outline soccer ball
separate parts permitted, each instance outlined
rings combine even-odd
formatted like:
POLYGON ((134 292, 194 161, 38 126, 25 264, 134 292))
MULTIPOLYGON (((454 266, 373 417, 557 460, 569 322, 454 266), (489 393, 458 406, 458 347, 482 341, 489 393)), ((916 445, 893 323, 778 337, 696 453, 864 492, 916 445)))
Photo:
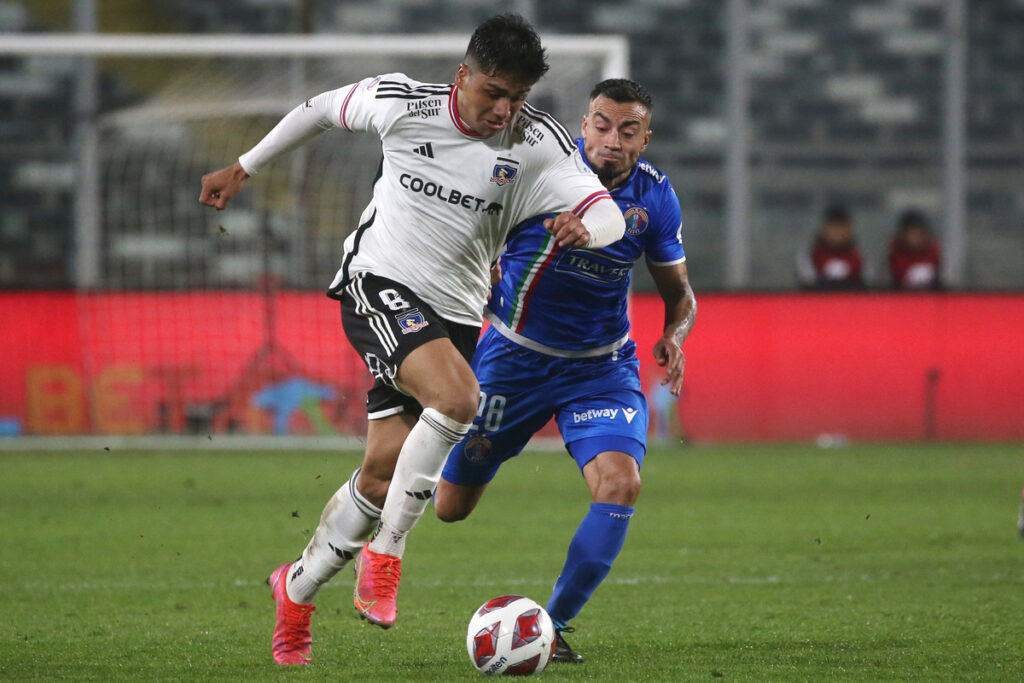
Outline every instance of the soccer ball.
POLYGON ((549 663, 555 647, 555 632, 553 624, 545 609, 531 599, 516 595, 508 595, 492 599, 482 605, 473 615, 467 629, 467 649, 471 662, 483 674, 529 675, 540 673, 549 663))

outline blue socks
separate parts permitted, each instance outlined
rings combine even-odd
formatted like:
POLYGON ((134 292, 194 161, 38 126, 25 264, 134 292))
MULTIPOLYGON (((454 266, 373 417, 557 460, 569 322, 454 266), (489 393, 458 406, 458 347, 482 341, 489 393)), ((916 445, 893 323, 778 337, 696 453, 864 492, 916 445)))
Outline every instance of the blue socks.
POLYGON ((634 508, 610 503, 592 503, 588 513, 581 523, 569 546, 566 561, 546 608, 552 619, 556 628, 564 628, 568 621, 577 615, 610 570, 623 545, 634 508))

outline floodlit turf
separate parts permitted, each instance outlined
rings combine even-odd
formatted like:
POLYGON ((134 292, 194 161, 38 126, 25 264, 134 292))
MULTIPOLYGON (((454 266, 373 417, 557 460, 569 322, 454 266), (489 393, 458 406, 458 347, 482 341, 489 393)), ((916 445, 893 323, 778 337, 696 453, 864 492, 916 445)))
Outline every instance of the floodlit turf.
MULTIPOLYGON (((470 521, 445 526, 428 513, 409 540, 396 627, 386 632, 359 621, 351 605, 351 571, 347 570, 319 594, 314 622, 313 665, 303 670, 280 670, 269 657, 273 607, 264 579, 274 567, 300 553, 326 499, 356 465, 358 456, 286 452, 249 454, 92 452, 71 454, 0 454, 0 679, 180 680, 185 679, 478 680, 465 654, 464 630, 472 610, 491 596, 519 592, 545 602, 571 536, 590 501, 569 458, 553 453, 525 455, 504 468, 470 521)), ((621 560, 576 623, 572 644, 588 658, 584 665, 551 665, 546 679, 665 680, 1024 680, 1024 546, 1015 528, 1024 476, 1024 450, 1020 446, 902 445, 821 450, 805 446, 660 448, 648 455, 643 492, 621 560)))

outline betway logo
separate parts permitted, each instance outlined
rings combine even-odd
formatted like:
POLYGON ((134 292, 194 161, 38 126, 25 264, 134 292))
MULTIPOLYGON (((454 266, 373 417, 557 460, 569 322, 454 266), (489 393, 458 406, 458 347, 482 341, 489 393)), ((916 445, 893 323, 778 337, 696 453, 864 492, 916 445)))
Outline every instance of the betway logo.
MULTIPOLYGON (((584 422, 600 418, 606 418, 613 421, 618 415, 620 409, 613 409, 607 408, 605 409, 590 409, 582 413, 573 412, 573 417, 574 423, 584 422)), ((637 409, 627 408, 623 408, 622 412, 628 424, 631 423, 637 413, 637 409)))
POLYGON ((599 418, 615 419, 619 411, 618 409, 590 409, 583 413, 573 413, 574 423, 584 422, 599 418))

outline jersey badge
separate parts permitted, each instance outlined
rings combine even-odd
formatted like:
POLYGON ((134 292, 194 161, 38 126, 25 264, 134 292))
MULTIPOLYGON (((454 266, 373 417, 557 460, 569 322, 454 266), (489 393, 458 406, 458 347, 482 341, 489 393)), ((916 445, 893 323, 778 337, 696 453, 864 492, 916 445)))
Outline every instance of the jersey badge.
POLYGON ((425 320, 424 316, 419 310, 414 308, 409 311, 396 315, 395 318, 399 325, 403 334, 415 333, 429 325, 429 321, 425 320))
POLYGON ((469 439, 466 443, 464 449, 464 456, 467 461, 472 462, 482 462, 490 455, 492 448, 492 444, 490 440, 483 436, 479 436, 469 439))
POLYGON ((508 158, 498 157, 495 165, 492 171, 490 182, 503 186, 511 183, 515 181, 518 171, 519 162, 508 158))
POLYGON ((630 208, 624 213, 624 217, 626 226, 626 233, 632 236, 636 236, 642 234, 647 228, 649 224, 649 218, 647 213, 644 208, 635 206, 630 208))
POLYGON ((377 76, 371 80, 364 86, 367 91, 374 89, 381 81, 381 76, 377 76))

